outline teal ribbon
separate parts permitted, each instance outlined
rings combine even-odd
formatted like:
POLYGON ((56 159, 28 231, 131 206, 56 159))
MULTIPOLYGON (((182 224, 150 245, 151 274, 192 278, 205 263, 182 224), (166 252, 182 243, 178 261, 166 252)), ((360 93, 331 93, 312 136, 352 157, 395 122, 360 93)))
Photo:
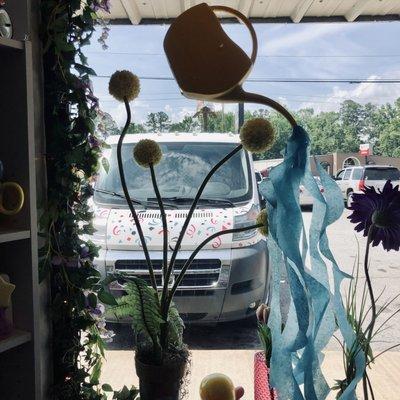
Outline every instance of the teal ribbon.
MULTIPOLYGON (((321 370, 323 351, 337 328, 341 331, 345 342, 350 348, 356 338, 347 320, 340 293, 340 286, 343 279, 351 277, 340 270, 329 248, 326 228, 340 217, 344 207, 341 193, 337 185, 321 166, 317 163, 317 169, 325 190, 323 195, 310 171, 309 158, 309 137, 303 128, 295 126, 287 144, 283 162, 271 170, 268 178, 260 183, 260 191, 266 200, 270 233, 267 240, 270 258, 271 278, 271 312, 269 320, 272 336, 271 383, 278 391, 279 400, 321 400, 326 398, 330 390, 321 370), (305 231, 298 197, 300 183, 304 186, 314 199, 312 218, 308 238, 305 231), (288 315, 282 330, 282 323, 280 283, 283 275, 287 276, 290 292, 290 302, 288 315), (334 289, 332 294, 329 282, 327 267, 323 257, 332 265, 334 280, 334 289), (306 268, 307 253, 309 257, 309 267, 306 268)), ((342 400, 355 399, 355 386, 361 380, 365 367, 365 359, 360 351, 356 361, 357 374, 341 398, 342 400)))

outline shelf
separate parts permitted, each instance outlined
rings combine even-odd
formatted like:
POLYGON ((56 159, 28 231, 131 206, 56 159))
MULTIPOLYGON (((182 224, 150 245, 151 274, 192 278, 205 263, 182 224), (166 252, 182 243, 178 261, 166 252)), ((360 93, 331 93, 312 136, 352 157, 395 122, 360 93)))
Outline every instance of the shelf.
POLYGON ((0 340, 0 353, 1 353, 14 348, 30 341, 31 339, 31 333, 29 332, 24 331, 16 329, 15 329, 10 336, 4 339, 0 340))
POLYGON ((21 240, 28 239, 30 238, 30 231, 28 230, 24 230, 19 229, 15 230, 3 230, 5 231, 0 230, 0 243, 4 243, 21 240))
POLYGON ((11 39, 0 37, 0 51, 4 49, 6 49, 23 50, 24 48, 24 42, 20 40, 11 39))

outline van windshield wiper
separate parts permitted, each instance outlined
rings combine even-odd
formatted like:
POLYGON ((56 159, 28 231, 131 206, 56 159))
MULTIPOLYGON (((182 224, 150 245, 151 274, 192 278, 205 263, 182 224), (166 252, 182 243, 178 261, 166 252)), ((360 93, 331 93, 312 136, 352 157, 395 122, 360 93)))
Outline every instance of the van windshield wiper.
MULTIPOLYGON (((224 204, 233 207, 236 205, 229 199, 211 198, 203 198, 203 197, 198 200, 199 203, 205 203, 209 204, 220 205, 224 204)), ((188 203, 193 202, 194 198, 190 197, 180 197, 177 196, 173 197, 164 197, 161 199, 168 201, 178 203, 188 203)), ((154 200, 151 198, 147 199, 150 200, 154 200)))
MULTIPOLYGON (((143 206, 143 207, 147 208, 151 207, 156 208, 159 206, 157 201, 148 201, 150 200, 144 201, 132 198, 129 199, 134 203, 134 204, 143 206)), ((99 193, 106 194, 111 196, 120 198, 126 200, 125 196, 122 194, 102 189, 96 189, 95 187, 94 191, 99 193)), ((166 203, 164 204, 172 208, 176 208, 178 207, 174 204, 166 203)))

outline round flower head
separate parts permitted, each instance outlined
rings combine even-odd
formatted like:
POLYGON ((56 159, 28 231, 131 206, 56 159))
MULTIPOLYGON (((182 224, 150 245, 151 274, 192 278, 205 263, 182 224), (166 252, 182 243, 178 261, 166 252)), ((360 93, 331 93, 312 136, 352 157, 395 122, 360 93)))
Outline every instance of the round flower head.
POLYGON ((354 193, 352 196, 352 202, 349 208, 353 211, 349 218, 352 223, 356 223, 355 230, 359 232, 363 231, 363 235, 367 237, 371 225, 374 224, 371 240, 373 246, 377 246, 382 242, 383 248, 388 251, 392 249, 399 251, 400 245, 400 193, 398 185, 394 187, 390 181, 387 181, 382 190, 376 191, 374 187, 365 187, 362 194, 354 193))
POLYGON ((254 153, 261 153, 271 148, 274 142, 275 138, 275 133, 273 128, 271 124, 268 120, 261 118, 255 118, 247 121, 242 127, 240 133, 240 137, 243 147, 247 150, 254 153))
POLYGON ((160 147, 156 141, 149 139, 141 139, 135 146, 133 150, 133 155, 136 162, 140 165, 147 168, 152 164, 153 165, 158 164, 162 157, 162 152, 160 147))
POLYGON ((263 225, 258 228, 258 229, 260 233, 264 236, 267 236, 268 234, 269 229, 268 228, 268 222, 267 213, 266 209, 263 209, 258 215, 256 219, 256 224, 260 224, 263 225))
POLYGON ((129 71, 125 70, 121 71, 116 71, 111 77, 109 83, 109 93, 116 99, 120 101, 125 101, 123 100, 131 101, 135 99, 138 95, 140 91, 140 82, 138 77, 129 71))

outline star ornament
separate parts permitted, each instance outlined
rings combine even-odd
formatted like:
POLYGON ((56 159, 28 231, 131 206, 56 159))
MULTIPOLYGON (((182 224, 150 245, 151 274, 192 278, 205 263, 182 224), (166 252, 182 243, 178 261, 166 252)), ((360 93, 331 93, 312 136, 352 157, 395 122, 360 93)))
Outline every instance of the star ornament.
POLYGON ((12 284, 8 282, 0 275, 0 308, 7 308, 11 305, 10 304, 11 295, 15 289, 15 285, 12 284))

